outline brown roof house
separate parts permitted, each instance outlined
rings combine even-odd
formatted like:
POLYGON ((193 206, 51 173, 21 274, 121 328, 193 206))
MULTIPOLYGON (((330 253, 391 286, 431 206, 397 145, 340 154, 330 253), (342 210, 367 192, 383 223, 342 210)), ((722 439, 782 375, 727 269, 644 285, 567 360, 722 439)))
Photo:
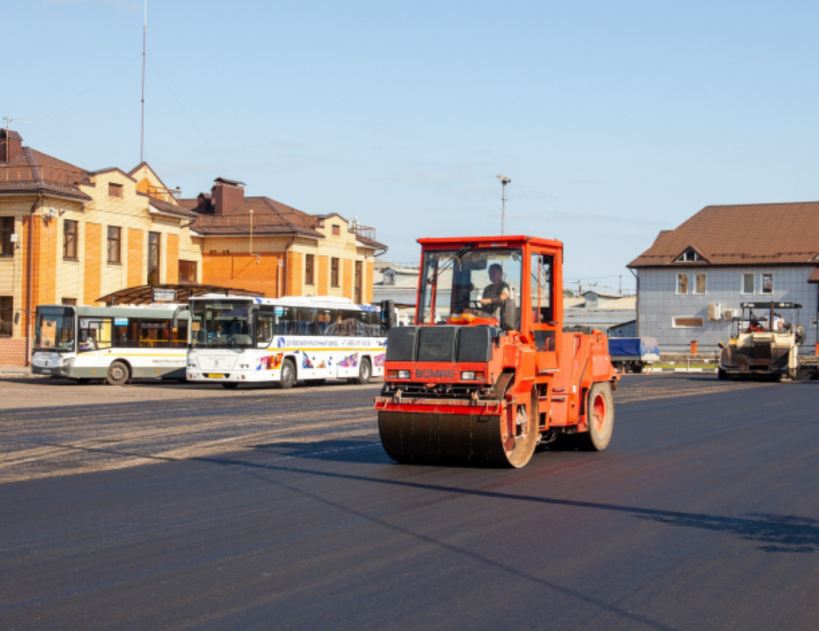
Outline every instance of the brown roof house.
POLYGON ((817 339, 816 319, 819 306, 817 298, 819 271, 819 202, 713 206, 705 207, 674 230, 661 231, 652 246, 627 265, 637 276, 637 319, 639 335, 656 337, 662 351, 688 351, 691 341, 697 341, 700 350, 716 350, 718 342, 728 340, 734 315, 738 315, 742 302, 783 301, 799 303, 802 307, 800 319, 806 334, 804 352, 812 352, 817 339))
POLYGON ((216 179, 210 193, 201 193, 194 199, 181 199, 179 205, 197 214, 192 230, 202 240, 203 282, 224 287, 237 287, 259 292, 268 297, 295 296, 334 296, 350 298, 357 303, 372 302, 374 260, 376 256, 386 251, 386 246, 375 240, 375 229, 360 225, 337 214, 313 215, 264 196, 245 196, 245 183, 220 177, 216 179))
POLYGON ((26 146, 17 131, 0 129, 0 365, 23 365, 30 355, 33 320, 30 316, 40 304, 95 304, 104 295, 129 287, 201 280, 201 239, 193 239, 190 227, 198 215, 179 205, 173 194, 145 162, 128 172, 115 167, 90 171, 26 146))

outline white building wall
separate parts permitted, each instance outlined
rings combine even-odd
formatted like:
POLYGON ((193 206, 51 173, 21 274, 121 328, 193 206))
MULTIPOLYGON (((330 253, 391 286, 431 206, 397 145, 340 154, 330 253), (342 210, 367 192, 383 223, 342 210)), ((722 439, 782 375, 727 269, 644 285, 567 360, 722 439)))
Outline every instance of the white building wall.
POLYGON ((800 322, 806 333, 801 352, 812 354, 817 340, 817 328, 811 321, 817 317, 817 297, 819 285, 806 282, 815 266, 811 266, 712 268, 694 267, 688 268, 638 269, 638 335, 655 337, 662 352, 684 352, 689 350, 691 341, 697 341, 700 351, 717 351, 719 341, 727 342, 731 329, 731 320, 708 321, 708 303, 720 303, 723 313, 727 308, 739 311, 741 302, 777 300, 802 304, 800 322), (675 328, 673 321, 677 317, 702 317, 703 327, 675 328), (747 273, 754 273, 754 293, 742 293, 742 276, 747 273), (762 273, 773 274, 773 291, 764 295, 761 291, 762 273), (697 273, 706 273, 706 294, 694 294, 697 273), (677 274, 688 274, 688 294, 677 294, 677 274))

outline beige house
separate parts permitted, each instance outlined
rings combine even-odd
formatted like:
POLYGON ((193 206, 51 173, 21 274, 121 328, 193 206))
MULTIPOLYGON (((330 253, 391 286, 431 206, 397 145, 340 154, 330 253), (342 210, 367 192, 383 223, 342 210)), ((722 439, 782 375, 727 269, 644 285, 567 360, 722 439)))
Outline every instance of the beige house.
POLYGON ((22 145, 22 138, 15 131, 0 130, 0 365, 24 365, 30 356, 34 310, 41 304, 96 304, 102 297, 142 286, 200 284, 258 292, 271 298, 286 295, 322 295, 347 297, 359 303, 372 302, 374 257, 387 249, 375 240, 374 229, 363 227, 337 214, 311 215, 266 197, 244 197, 244 183, 218 178, 209 194, 201 194, 195 199, 177 200, 178 192, 168 188, 146 162, 125 173, 116 167, 92 172, 22 145))
POLYGON ((180 205, 198 214, 193 229, 195 236, 203 238, 203 283, 258 291, 269 297, 312 295, 347 297, 358 303, 372 303, 373 274, 375 257, 388 248, 375 240, 375 230, 348 220, 338 214, 312 215, 267 197, 245 197, 244 183, 223 178, 217 178, 210 194, 201 193, 196 199, 182 199, 180 205))
POLYGON ((201 239, 193 239, 190 226, 196 215, 178 205, 160 179, 146 163, 127 173, 117 168, 89 171, 22 145, 19 133, 0 130, 0 308, 0 365, 22 365, 29 355, 33 318, 29 317, 39 304, 94 304, 101 296, 126 287, 151 283, 177 283, 181 276, 195 282, 201 279, 201 239), (22 316, 15 324, 15 312, 22 316))

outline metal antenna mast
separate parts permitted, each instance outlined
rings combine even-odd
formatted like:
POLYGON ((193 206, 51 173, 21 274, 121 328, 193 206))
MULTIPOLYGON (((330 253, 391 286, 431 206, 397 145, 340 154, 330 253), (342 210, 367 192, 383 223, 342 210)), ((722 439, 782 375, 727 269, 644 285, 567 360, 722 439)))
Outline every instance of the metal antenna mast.
POLYGON ((140 146, 140 162, 144 162, 144 122, 145 100, 145 83, 146 61, 146 43, 147 21, 147 0, 144 0, 144 14, 143 37, 142 68, 142 87, 141 110, 141 123, 140 146))

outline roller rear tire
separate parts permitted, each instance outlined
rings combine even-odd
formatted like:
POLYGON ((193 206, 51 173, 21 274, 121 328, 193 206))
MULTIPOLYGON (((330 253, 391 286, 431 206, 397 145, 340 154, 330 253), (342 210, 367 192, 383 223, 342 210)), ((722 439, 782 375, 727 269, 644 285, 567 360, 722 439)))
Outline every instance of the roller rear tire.
POLYGON ((606 382, 594 383, 589 391, 586 409, 586 414, 589 431, 576 435, 580 448, 589 451, 602 451, 606 449, 611 439, 614 423, 614 401, 610 384, 606 382))

